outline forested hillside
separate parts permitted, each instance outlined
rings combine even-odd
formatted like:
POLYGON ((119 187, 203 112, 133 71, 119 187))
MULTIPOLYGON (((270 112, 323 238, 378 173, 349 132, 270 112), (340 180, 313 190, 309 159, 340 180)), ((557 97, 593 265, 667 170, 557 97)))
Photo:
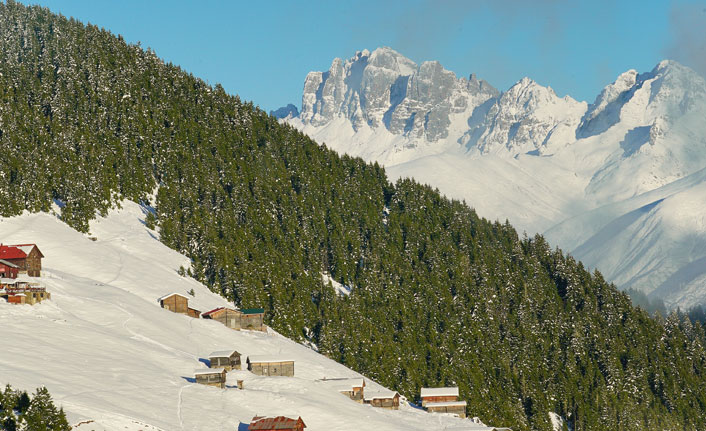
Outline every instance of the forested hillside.
POLYGON ((391 185, 381 167, 336 154, 252 106, 160 60, 155 54, 98 28, 10 1, 0 6, 0 213, 4 216, 49 209, 54 201, 63 207, 61 218, 76 229, 86 231, 89 220, 125 198, 145 202, 156 188, 155 214, 147 219, 160 228, 161 241, 194 260, 188 273, 243 307, 266 307, 270 325, 287 336, 313 344, 323 353, 415 399, 421 386, 457 384, 472 416, 518 430, 551 429, 548 411, 564 416, 575 430, 706 429, 705 329, 675 315, 654 319, 630 304, 629 298, 538 237, 523 238, 509 225, 480 219, 465 203, 447 200, 435 191, 407 179, 391 185), (353 289, 349 296, 340 296, 321 279, 324 273, 353 289))

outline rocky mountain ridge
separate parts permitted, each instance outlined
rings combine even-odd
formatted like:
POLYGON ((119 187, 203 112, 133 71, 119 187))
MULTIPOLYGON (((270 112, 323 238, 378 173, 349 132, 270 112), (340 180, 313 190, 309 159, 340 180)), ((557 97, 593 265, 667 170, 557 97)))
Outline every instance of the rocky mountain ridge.
MULTIPOLYGON (((666 197, 686 192, 700 183, 688 179, 706 167, 706 81, 695 72, 675 61, 664 60, 648 72, 626 71, 605 87, 591 104, 564 97, 526 77, 502 93, 483 80, 458 78, 435 61, 418 65, 388 47, 371 52, 363 50, 347 61, 335 59, 329 72, 311 72, 307 77, 302 100, 302 112, 284 120, 337 151, 381 162, 392 177, 412 177, 435 186, 451 197, 464 199, 487 218, 507 219, 528 232, 545 232, 549 239, 600 270, 622 287, 633 287, 663 297, 670 305, 688 306, 706 302, 706 291, 688 282, 672 288, 664 285, 681 269, 706 256, 698 246, 694 255, 677 252, 689 241, 706 236, 706 230, 695 222, 675 239, 664 218, 638 221, 655 225, 649 232, 637 226, 624 227, 638 236, 630 237, 631 251, 616 242, 617 232, 600 245, 582 243, 622 216, 615 208, 635 208, 627 202, 640 202, 651 193, 666 197), (692 186, 668 186, 682 179, 692 186)), ((706 196, 689 192, 699 201, 686 210, 674 204, 685 200, 672 198, 671 210, 693 219, 698 208, 706 207, 706 196)))

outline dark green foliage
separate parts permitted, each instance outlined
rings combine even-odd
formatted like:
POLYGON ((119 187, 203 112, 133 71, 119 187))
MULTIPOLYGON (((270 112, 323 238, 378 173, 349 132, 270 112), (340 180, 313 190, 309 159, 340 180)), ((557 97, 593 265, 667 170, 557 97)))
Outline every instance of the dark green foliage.
POLYGON ((415 399, 421 386, 458 385, 471 415, 518 430, 550 430, 549 411, 563 415, 574 430, 706 429, 706 383, 703 327, 677 315, 653 319, 595 273, 551 247, 540 237, 520 238, 510 224, 482 220, 464 203, 444 199, 438 192, 407 179, 391 185, 380 166, 336 154, 239 99, 160 61, 151 51, 132 46, 102 30, 9 1, 0 5, 0 205, 2 216, 50 209, 53 199, 65 205, 60 215, 68 224, 84 232, 93 217, 126 198, 152 205, 156 214, 147 216, 146 224, 159 227, 162 242, 192 258, 192 266, 185 271, 242 307, 265 307, 269 324, 290 338, 313 343, 325 354, 415 399), (349 297, 340 297, 322 280, 322 272, 353 289, 349 297), (157 185, 156 202, 147 202, 157 185))
POLYGON ((0 392, 0 431, 14 431, 19 429, 27 431, 68 431, 72 430, 63 411, 56 408, 47 389, 43 387, 37 389, 36 393, 30 398, 26 391, 14 391, 8 384, 4 392, 0 392))

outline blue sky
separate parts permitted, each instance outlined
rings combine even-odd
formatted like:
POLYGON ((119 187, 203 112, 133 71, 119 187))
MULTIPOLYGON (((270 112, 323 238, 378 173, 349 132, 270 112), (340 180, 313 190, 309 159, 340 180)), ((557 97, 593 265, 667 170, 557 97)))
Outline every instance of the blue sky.
POLYGON ((157 55, 214 84, 221 83, 226 90, 269 110, 291 103, 300 106, 304 77, 310 70, 327 70, 335 57, 349 58, 358 50, 389 46, 415 61, 436 60, 461 77, 475 73, 503 91, 524 76, 551 87, 561 96, 568 94, 577 99, 592 102, 603 86, 613 81, 617 75, 629 69, 648 72, 663 58, 674 58, 706 74, 706 0, 580 1, 541 0, 437 0, 287 1, 271 0, 266 2, 155 0, 98 1, 94 0, 21 0, 27 4, 41 4, 55 12, 103 27, 133 43, 154 49, 157 55))

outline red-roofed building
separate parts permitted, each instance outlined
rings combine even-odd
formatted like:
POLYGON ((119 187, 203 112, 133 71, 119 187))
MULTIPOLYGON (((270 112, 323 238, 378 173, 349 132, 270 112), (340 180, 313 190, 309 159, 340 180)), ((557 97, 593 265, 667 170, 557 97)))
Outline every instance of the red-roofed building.
POLYGON ((18 266, 6 260, 0 259, 0 278, 4 278, 13 279, 17 278, 19 270, 18 266))
POLYGON ((301 418, 293 419, 282 416, 271 418, 255 416, 252 420, 248 428, 249 431, 302 431, 306 426, 301 418))
POLYGON ((41 260, 44 256, 35 244, 26 244, 6 245, 0 244, 0 259, 18 266, 19 273, 25 273, 30 276, 35 277, 39 277, 41 274, 41 260))

